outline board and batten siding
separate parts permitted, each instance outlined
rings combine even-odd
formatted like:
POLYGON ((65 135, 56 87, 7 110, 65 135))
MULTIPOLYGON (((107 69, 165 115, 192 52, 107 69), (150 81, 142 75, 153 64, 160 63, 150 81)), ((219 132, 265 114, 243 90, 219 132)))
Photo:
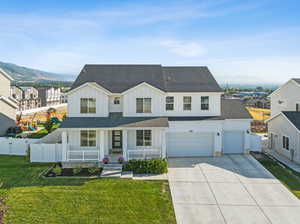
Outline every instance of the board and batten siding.
POLYGON ((2 96, 9 97, 10 95, 10 91, 11 81, 5 76, 1 73, 1 70, 0 72, 0 96, 2 96))
POLYGON ((79 88, 75 91, 73 92, 68 95, 68 116, 71 117, 107 117, 109 112, 108 109, 108 98, 109 98, 105 93, 98 89, 87 85, 79 88), (80 113, 80 99, 83 98, 96 98, 96 113, 90 113, 84 114, 80 113))
POLYGON ((280 154, 286 156, 284 157, 290 158, 290 151, 283 148, 283 144, 282 140, 283 136, 285 136, 289 137, 289 148, 295 150, 294 159, 295 162, 300 163, 300 134, 298 130, 282 115, 279 115, 268 122, 268 132, 270 137, 271 132, 274 136, 274 150, 280 154))
POLYGON ((109 112, 122 112, 123 110, 123 96, 119 95, 111 95, 113 96, 109 96, 109 112), (114 104, 114 98, 116 97, 120 97, 120 104, 114 104))
POLYGON ((124 94, 123 100, 124 116, 219 116, 221 113, 221 93, 164 93, 151 87, 146 84, 144 84, 130 90, 124 94), (136 98, 151 98, 151 113, 136 113, 136 98), (183 96, 192 96, 192 107, 190 111, 183 110, 183 96), (170 111, 166 111, 166 96, 174 96, 174 110, 170 111), (201 110, 201 96, 209 96, 209 110, 201 110))

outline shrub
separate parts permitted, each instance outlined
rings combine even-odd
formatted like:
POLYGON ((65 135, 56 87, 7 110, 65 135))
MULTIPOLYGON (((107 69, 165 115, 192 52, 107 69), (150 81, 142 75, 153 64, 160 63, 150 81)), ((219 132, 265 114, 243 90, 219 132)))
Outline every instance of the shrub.
POLYGON ((165 159, 151 159, 149 160, 131 160, 123 164, 123 171, 133 171, 133 173, 138 174, 158 174, 167 173, 167 160, 165 159))

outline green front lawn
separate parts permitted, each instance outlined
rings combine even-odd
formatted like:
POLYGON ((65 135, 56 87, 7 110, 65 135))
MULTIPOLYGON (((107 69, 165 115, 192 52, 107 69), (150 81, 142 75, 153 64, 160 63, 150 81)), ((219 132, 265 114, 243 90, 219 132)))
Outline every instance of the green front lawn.
POLYGON ((4 197, 6 214, 5 213, 4 224, 45 224, 54 224, 58 223, 69 224, 78 223, 82 224, 97 223, 111 224, 122 223, 176 223, 169 189, 168 182, 164 181, 141 181, 117 179, 99 179, 93 180, 71 179, 58 179, 44 180, 37 176, 50 165, 32 164, 26 162, 24 157, 10 156, 0 156, 0 200, 4 197))
POLYGON ((294 171, 289 168, 282 165, 280 165, 276 162, 272 160, 267 157, 262 158, 264 159, 259 159, 259 160, 265 168, 266 168, 278 179, 293 193, 300 199, 300 173, 298 173, 294 171))

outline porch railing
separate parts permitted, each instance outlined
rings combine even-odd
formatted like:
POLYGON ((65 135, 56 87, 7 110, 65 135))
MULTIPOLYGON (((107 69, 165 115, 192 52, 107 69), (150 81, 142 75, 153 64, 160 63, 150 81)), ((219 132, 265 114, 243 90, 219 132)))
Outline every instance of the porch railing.
POLYGON ((130 148, 127 152, 128 160, 134 160, 132 159, 141 160, 146 159, 161 158, 161 150, 159 149, 136 149, 130 150, 130 148))
POLYGON ((100 159, 100 152, 97 150, 68 150, 67 153, 67 160, 70 161, 99 161, 100 159))

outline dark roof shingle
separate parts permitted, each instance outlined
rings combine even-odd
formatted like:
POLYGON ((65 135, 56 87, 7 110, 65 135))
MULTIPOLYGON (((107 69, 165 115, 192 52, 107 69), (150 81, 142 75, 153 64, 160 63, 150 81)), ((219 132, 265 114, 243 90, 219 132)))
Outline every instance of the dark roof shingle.
POLYGON ((198 67, 179 67, 181 66, 172 67, 157 65, 85 65, 84 67, 75 81, 72 86, 73 89, 87 82, 94 82, 113 93, 120 93, 133 87, 141 83, 145 82, 165 92, 224 92, 222 90, 207 67, 200 66, 198 67))
POLYGON ((296 81, 299 85, 300 83, 300 78, 293 78, 292 80, 296 81))
POLYGON ((300 130, 300 112, 294 111, 283 111, 282 113, 286 116, 289 121, 299 130, 300 130))
POLYGON ((223 118, 226 119, 252 119, 252 117, 241 101, 242 100, 236 99, 221 99, 221 113, 223 118))

